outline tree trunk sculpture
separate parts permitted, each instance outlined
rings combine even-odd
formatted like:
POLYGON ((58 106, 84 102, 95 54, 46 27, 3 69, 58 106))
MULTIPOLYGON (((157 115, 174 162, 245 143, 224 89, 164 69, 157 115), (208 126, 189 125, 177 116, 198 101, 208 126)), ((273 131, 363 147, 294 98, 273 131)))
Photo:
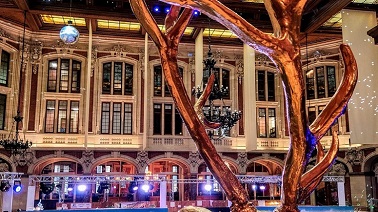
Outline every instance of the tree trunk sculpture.
POLYGON ((143 0, 129 0, 134 13, 158 48, 165 77, 177 107, 202 157, 212 173, 224 190, 227 197, 232 203, 231 211, 257 211, 248 202, 247 194, 237 179, 222 161, 210 139, 206 134, 205 127, 197 113, 208 96, 204 93, 196 107, 191 106, 190 100, 179 74, 177 60, 178 43, 191 17, 191 9, 186 9, 180 14, 180 6, 198 9, 234 32, 243 41, 258 51, 268 56, 275 64, 282 81, 285 93, 287 119, 291 144, 286 158, 283 172, 282 185, 281 204, 275 211, 299 211, 297 205, 307 197, 316 187, 322 179, 323 175, 336 157, 338 146, 337 130, 333 130, 332 141, 329 151, 325 154, 321 145, 320 140, 338 117, 343 114, 345 107, 353 92, 357 79, 357 65, 350 48, 344 44, 340 46, 345 66, 345 70, 342 82, 335 94, 322 112, 309 127, 305 107, 305 88, 302 70, 299 38, 300 34, 300 23, 303 10, 307 0, 266 0, 265 5, 270 17, 273 26, 274 34, 267 34, 259 30, 217 0, 163 0, 173 5, 165 21, 166 33, 161 32, 143 0), (317 147, 317 164, 310 170, 303 174, 304 169, 315 147, 317 147))

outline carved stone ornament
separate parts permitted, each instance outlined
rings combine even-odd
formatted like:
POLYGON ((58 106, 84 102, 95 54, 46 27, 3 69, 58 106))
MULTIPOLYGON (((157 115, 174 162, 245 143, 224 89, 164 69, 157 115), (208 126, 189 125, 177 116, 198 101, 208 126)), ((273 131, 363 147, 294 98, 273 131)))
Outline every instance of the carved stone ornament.
POLYGON ((345 167, 342 163, 336 162, 336 163, 332 165, 326 174, 326 175, 335 176, 345 176, 346 172, 346 168, 345 167))
POLYGON ((238 164, 241 168, 246 168, 247 166, 248 161, 247 154, 246 152, 240 152, 239 151, 238 156, 236 160, 238 164))
POLYGON ((9 167, 9 165, 8 164, 4 162, 0 162, 0 172, 10 172, 9 167))
POLYGON ((144 167, 148 165, 147 160, 148 162, 149 157, 148 159, 148 152, 144 151, 141 151, 137 153, 137 157, 136 160, 138 164, 138 170, 140 170, 141 171, 144 167))
POLYGON ((21 154, 13 155, 12 157, 13 163, 17 166, 30 166, 32 164, 35 159, 34 152, 29 149, 27 151, 21 154))
POLYGON ((125 57, 126 55, 126 53, 138 53, 138 49, 137 48, 133 49, 132 47, 126 45, 122 45, 118 43, 110 48, 104 50, 111 52, 112 56, 121 57, 125 57))
POLYGON ((11 37, 5 30, 1 29, 0 30, 0 37, 8 38, 12 38, 11 37))
POLYGON ((96 67, 95 68, 97 57, 97 48, 96 46, 92 46, 92 50, 91 61, 91 77, 93 77, 94 71, 96 67))
POLYGON ((364 156, 364 152, 361 150, 353 149, 351 149, 347 151, 346 154, 345 158, 348 162, 349 163, 353 165, 360 165, 363 160, 364 156))
POLYGON ((191 166, 193 167, 197 167, 199 165, 201 158, 198 152, 197 151, 195 152, 191 152, 190 151, 188 160, 191 166))
POLYGON ((89 150, 86 150, 82 152, 82 156, 81 160, 83 164, 87 167, 88 167, 93 164, 92 163, 94 160, 94 152, 89 150))
POLYGON ((242 80, 244 76, 244 64, 242 59, 238 59, 237 61, 236 59, 236 67, 237 71, 238 79, 239 84, 241 84, 242 80))

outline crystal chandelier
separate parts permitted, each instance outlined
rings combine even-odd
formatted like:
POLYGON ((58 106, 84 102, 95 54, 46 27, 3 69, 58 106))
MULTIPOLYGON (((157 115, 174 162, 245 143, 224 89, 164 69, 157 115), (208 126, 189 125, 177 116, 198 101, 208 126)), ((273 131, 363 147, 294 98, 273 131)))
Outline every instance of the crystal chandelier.
MULTIPOLYGON (((224 97, 228 96, 229 88, 222 85, 218 86, 218 79, 215 79, 215 82, 212 88, 208 99, 209 101, 209 106, 203 110, 204 115, 208 121, 212 122, 219 123, 220 134, 218 134, 219 138, 225 137, 224 133, 226 130, 230 130, 240 119, 242 114, 241 111, 232 111, 230 107, 225 105, 223 99, 224 97), (222 107, 217 107, 213 104, 215 100, 222 100, 222 107)), ((209 29, 209 35, 208 39, 209 43, 209 50, 207 54, 207 58, 203 62, 205 67, 204 70, 204 77, 208 78, 214 71, 214 67, 216 63, 216 61, 213 56, 211 49, 210 40, 210 27, 209 29)), ((204 89, 200 86, 192 88, 192 95, 198 98, 202 95, 204 89)), ((215 138, 215 134, 211 131, 207 131, 210 138, 215 138)))
POLYGON ((22 80, 22 71, 24 64, 24 49, 25 39, 26 17, 26 11, 24 11, 24 18, 23 33, 22 44, 21 59, 20 76, 18 94, 18 101, 17 114, 14 118, 13 126, 12 127, 9 135, 5 138, 3 137, 0 141, 0 145, 4 147, 4 149, 8 151, 13 155, 23 154, 26 150, 32 146, 32 142, 29 141, 24 139, 21 139, 19 132, 19 128, 21 124, 23 118, 20 113, 20 96, 22 80), (15 126, 15 134, 13 134, 13 129, 15 126))

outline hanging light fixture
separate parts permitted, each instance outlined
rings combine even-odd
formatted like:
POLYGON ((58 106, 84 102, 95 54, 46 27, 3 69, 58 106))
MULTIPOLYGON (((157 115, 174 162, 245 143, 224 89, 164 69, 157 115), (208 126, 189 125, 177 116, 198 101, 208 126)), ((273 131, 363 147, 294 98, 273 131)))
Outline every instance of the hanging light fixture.
POLYGON ((13 125, 7 138, 2 138, 0 141, 0 145, 4 147, 5 150, 9 151, 12 155, 23 154, 26 150, 32 146, 32 142, 29 141, 24 138, 22 140, 19 134, 19 128, 23 119, 21 115, 20 108, 21 94, 20 96, 22 81, 22 75, 24 63, 24 49, 25 41, 26 19, 26 11, 24 11, 24 15, 23 34, 22 40, 21 61, 20 70, 19 74, 20 80, 19 79, 18 98, 17 114, 14 118, 14 120, 13 125), (15 134, 13 134, 13 129, 15 126, 15 134))
MULTIPOLYGON (((221 85, 218 86, 219 81, 220 80, 216 78, 209 97, 209 107, 204 110, 204 114, 207 120, 221 124, 220 125, 220 133, 213 133, 212 131, 208 131, 208 135, 213 139, 217 139, 225 137, 225 131, 229 130, 240 120, 241 116, 241 111, 232 111, 230 106, 226 106, 223 100, 224 97, 228 96, 229 92, 229 88, 221 85), (214 100, 222 100, 222 107, 216 107, 214 104, 214 100), (217 134, 217 137, 214 135, 217 134)), ((207 58, 203 62, 205 67, 203 77, 207 78, 215 71, 214 68, 216 61, 213 56, 211 49, 210 26, 210 19, 209 22, 209 26, 208 45, 209 49, 207 54, 207 58)), ((203 91, 203 87, 199 85, 196 89, 195 86, 192 90, 192 95, 198 98, 202 95, 203 91)))
MULTIPOLYGON (((60 39, 66 44, 75 44, 79 39, 80 34, 78 30, 73 26, 72 25, 72 20, 68 20, 67 25, 63 27, 60 31, 60 39)), ((70 0, 70 18, 72 18, 71 16, 72 0, 70 0)))

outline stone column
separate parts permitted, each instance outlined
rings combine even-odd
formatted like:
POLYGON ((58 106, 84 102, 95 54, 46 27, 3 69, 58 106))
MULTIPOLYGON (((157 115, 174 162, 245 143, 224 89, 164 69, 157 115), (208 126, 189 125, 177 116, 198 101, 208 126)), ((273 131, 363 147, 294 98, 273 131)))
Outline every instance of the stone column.
POLYGON ((26 211, 33 211, 34 207, 35 194, 36 186, 28 186, 27 194, 26 211))
POLYGON ((160 208, 167 208, 167 200, 166 202, 167 196, 167 182, 165 181, 161 181, 160 184, 160 208))
POLYGON ((88 25, 88 29, 89 33, 88 38, 89 36, 87 55, 87 69, 85 79, 85 84, 86 82, 85 89, 85 97, 84 124, 83 123, 85 135, 84 147, 87 148, 88 142, 89 119, 89 116, 91 116, 94 114, 89 114, 89 107, 94 105, 90 105, 90 89, 91 75, 92 69, 91 71, 92 65, 92 30, 91 21, 90 19, 87 23, 88 25))
POLYGON ((255 142, 257 137, 256 126, 256 88, 255 83, 256 85, 255 74, 255 51, 251 47, 244 43, 243 53, 244 73, 244 83, 243 81, 244 89, 244 107, 243 114, 244 118, 245 134, 246 151, 257 150, 257 143, 255 142))
POLYGON ((11 180, 9 180, 10 186, 11 186, 8 192, 2 192, 2 197, 3 195, 2 202, 2 212, 12 212, 13 200, 13 181, 11 180))
POLYGON ((339 206, 346 206, 345 195, 345 190, 344 181, 342 182, 337 182, 338 196, 338 202, 339 206))
POLYGON ((144 101, 143 99, 144 104, 143 111, 144 111, 143 122, 144 123, 143 128, 144 126, 143 133, 143 149, 146 149, 148 142, 147 137, 149 130, 149 125, 150 127, 148 120, 149 115, 148 114, 149 98, 148 96, 149 94, 148 90, 150 87, 148 83, 148 78, 150 70, 148 69, 149 65, 148 66, 149 61, 148 52, 148 42, 149 40, 148 33, 145 33, 145 42, 144 51, 145 55, 144 56, 144 68, 143 66, 144 72, 143 80, 144 78, 144 92, 143 97, 144 95, 144 101))

